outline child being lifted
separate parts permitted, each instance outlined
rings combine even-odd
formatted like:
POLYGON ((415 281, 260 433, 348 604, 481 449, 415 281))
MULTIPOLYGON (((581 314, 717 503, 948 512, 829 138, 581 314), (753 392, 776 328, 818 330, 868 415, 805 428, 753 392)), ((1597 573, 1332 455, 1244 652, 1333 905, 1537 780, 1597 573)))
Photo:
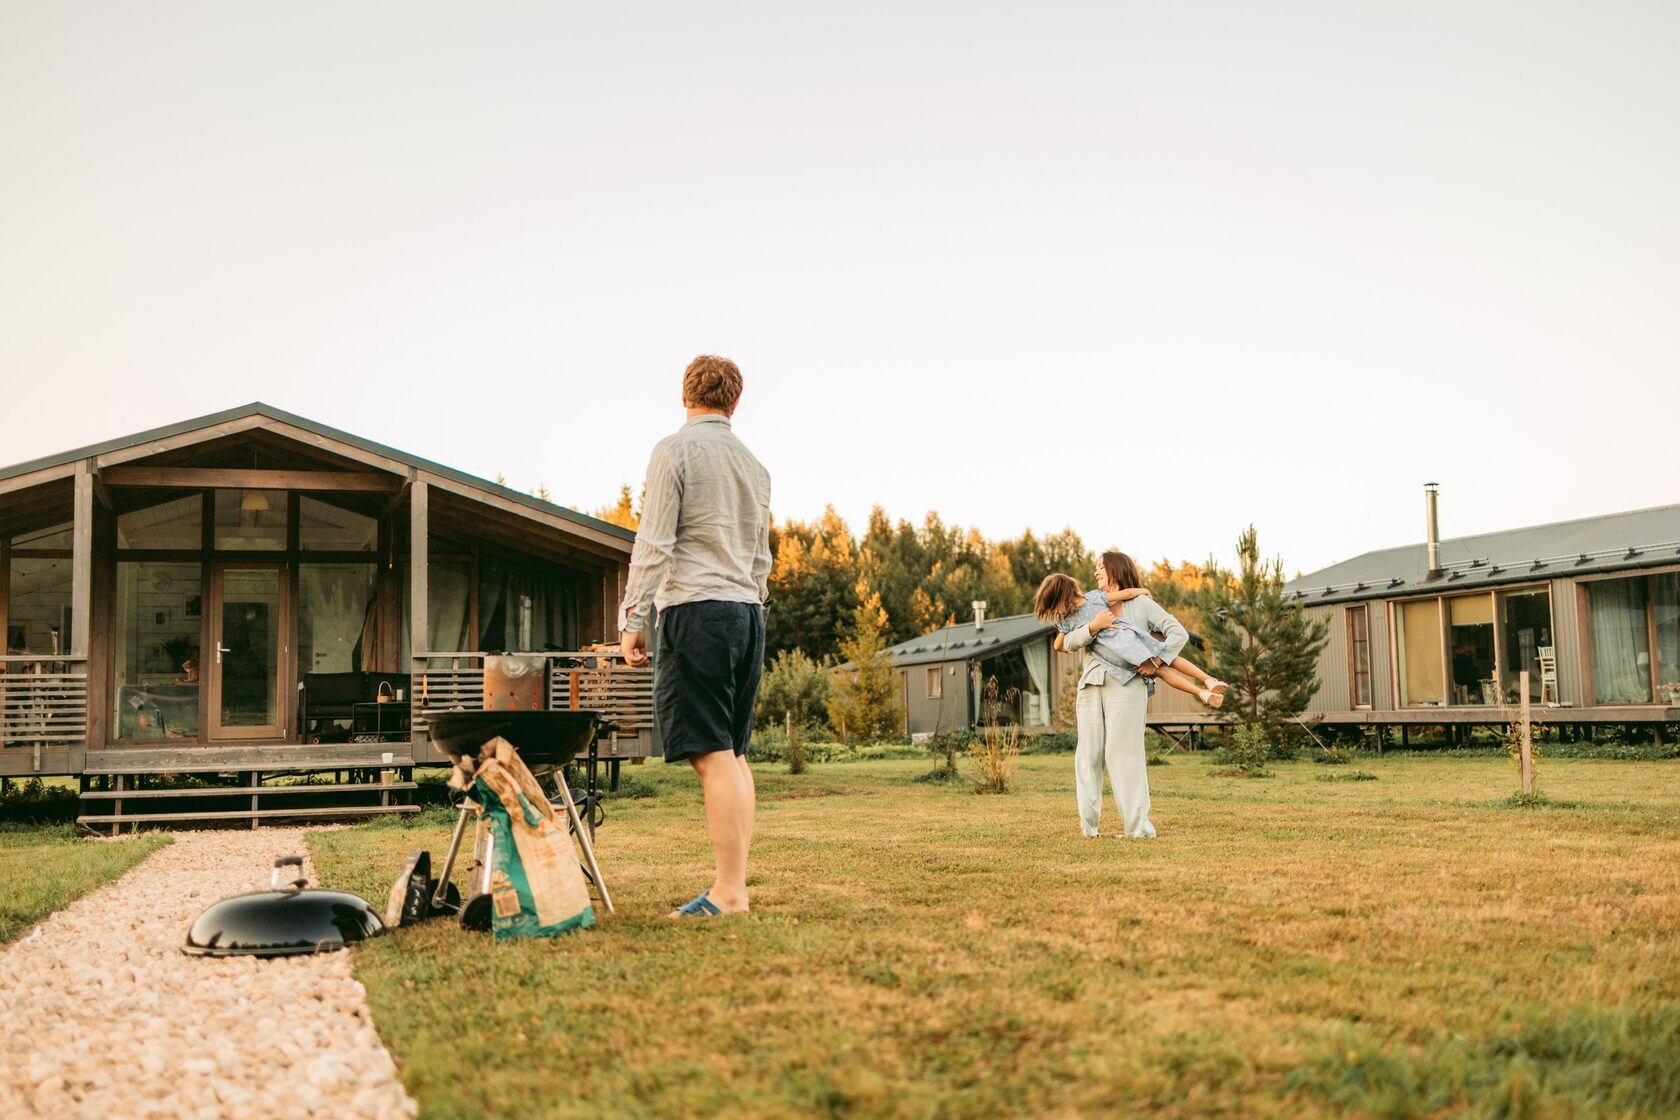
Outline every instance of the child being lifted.
MULTIPOLYGON (((1212 677, 1182 656, 1166 662, 1164 644, 1152 635, 1116 616, 1111 625, 1093 635, 1091 653, 1105 662, 1122 684, 1128 683, 1143 668, 1155 670, 1149 675, 1193 696, 1209 707, 1220 708, 1229 685, 1212 677)), ((1093 621, 1101 612, 1114 610, 1125 600, 1147 593, 1146 589, 1133 588, 1105 593, 1097 589, 1083 594, 1077 582, 1067 574, 1055 573, 1044 578, 1034 599, 1034 613, 1039 620, 1052 623, 1062 635, 1093 621)))

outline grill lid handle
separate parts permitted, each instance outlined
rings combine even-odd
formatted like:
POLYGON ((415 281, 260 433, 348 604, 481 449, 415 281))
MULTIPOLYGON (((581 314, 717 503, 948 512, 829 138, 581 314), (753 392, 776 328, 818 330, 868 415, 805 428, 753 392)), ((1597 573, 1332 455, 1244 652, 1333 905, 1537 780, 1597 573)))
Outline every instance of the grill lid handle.
POLYGON ((303 860, 301 856, 291 855, 277 858, 274 863, 270 883, 270 890, 296 892, 307 886, 307 878, 302 875, 303 860), (288 881, 284 876, 285 869, 289 867, 296 869, 297 875, 288 881))

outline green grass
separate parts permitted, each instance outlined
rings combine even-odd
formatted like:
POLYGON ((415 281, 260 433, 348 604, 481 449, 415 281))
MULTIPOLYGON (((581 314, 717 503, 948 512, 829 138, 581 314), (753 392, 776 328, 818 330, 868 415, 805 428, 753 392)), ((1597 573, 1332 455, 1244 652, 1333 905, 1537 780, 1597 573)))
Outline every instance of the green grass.
MULTIPOLYGON (((613 800, 598 849, 620 912, 592 931, 555 943, 496 944, 441 921, 367 944, 355 956, 377 1022, 425 1116, 1051 1116, 1668 1116, 1680 1110, 1680 764, 1543 759, 1539 805, 1513 807, 1516 776, 1505 759, 1359 758, 1378 781, 1323 783, 1310 762, 1274 764, 1274 778, 1237 781, 1184 754, 1150 771, 1158 841, 1080 840, 1074 820, 1070 757, 1026 757, 1011 796, 977 798, 960 783, 918 783, 927 759, 818 766, 799 778, 762 768, 751 918, 671 924, 661 914, 708 882, 709 855, 694 778, 658 764, 636 770, 640 797, 613 800)), ((423 846, 442 856, 449 820, 435 812, 311 836, 322 881, 382 900, 404 852, 423 846)))
POLYGON ((35 922, 60 909, 78 897, 120 876, 150 853, 171 841, 167 836, 151 833, 115 840, 103 840, 79 837, 74 825, 8 826, 0 827, 0 943, 8 942, 28 930, 35 922))

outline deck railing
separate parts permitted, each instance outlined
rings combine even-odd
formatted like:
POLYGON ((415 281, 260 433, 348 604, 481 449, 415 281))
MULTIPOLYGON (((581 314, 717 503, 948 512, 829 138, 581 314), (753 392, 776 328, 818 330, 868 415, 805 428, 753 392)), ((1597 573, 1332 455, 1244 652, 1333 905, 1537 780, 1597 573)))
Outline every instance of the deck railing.
MULTIPOLYGON (((547 652, 540 655, 548 660, 548 705, 551 710, 581 708, 597 711, 612 722, 616 734, 627 739, 651 733, 653 725, 653 674, 651 666, 630 667, 617 650, 594 652, 547 652)), ((468 652, 433 653, 422 655, 431 661, 448 660, 451 667, 423 671, 411 681, 412 724, 416 731, 425 730, 424 710, 483 710, 484 654, 468 652)))
POLYGON ((38 754, 42 748, 64 748, 86 743, 88 716, 88 689, 85 659, 62 657, 10 657, 0 658, 0 749, 33 748, 38 754))

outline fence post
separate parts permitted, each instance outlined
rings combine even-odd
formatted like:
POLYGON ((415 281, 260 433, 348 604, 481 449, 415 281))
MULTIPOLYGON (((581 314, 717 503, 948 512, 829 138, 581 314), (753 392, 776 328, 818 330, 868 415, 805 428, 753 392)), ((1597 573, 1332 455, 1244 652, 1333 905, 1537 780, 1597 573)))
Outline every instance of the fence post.
POLYGON ((1519 675, 1520 711, 1521 728, 1520 733, 1520 752, 1522 789, 1524 797, 1533 797, 1533 785, 1532 736, 1529 688, 1530 674, 1525 669, 1519 675))

